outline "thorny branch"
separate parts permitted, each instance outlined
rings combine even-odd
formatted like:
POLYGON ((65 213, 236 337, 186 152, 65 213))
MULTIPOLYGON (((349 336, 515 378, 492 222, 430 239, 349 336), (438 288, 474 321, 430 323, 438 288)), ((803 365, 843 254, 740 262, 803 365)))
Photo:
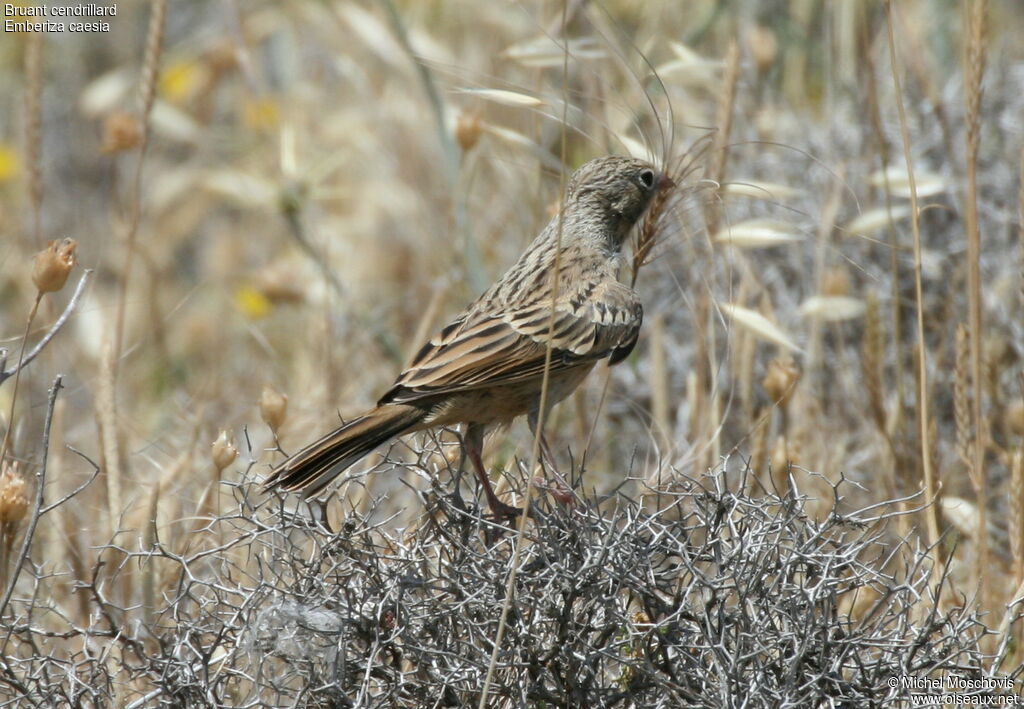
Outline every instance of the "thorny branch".
MULTIPOLYGON (((21 368, 23 369, 41 352, 64 326, 77 306, 87 283, 93 272, 90 268, 84 272, 80 278, 72 296, 64 310, 47 333, 39 341, 31 351, 25 354, 22 361, 21 368)), ((19 367, 15 367, 5 370, 0 367, 0 383, 17 373, 19 367)))
POLYGON ((0 604, 0 618, 2 618, 16 586, 22 568, 28 556, 34 534, 40 517, 43 511, 45 477, 48 458, 50 434, 56 399, 59 391, 62 387, 62 377, 58 375, 50 388, 42 438, 41 462, 36 474, 36 488, 32 514, 22 542, 21 548, 0 604))
MULTIPOLYGON (((844 481, 834 484, 832 511, 812 520, 798 491, 753 493, 744 473, 719 471, 696 480, 679 475, 659 493, 659 509, 621 494, 600 502, 585 496, 572 508, 538 501, 491 692, 490 706, 714 707, 885 706, 907 698, 908 688, 888 686, 891 677, 952 673, 994 683, 999 659, 983 651, 984 625, 963 608, 943 610, 929 591, 931 557, 908 540, 889 536, 886 516, 877 505, 861 510, 842 509, 844 481)), ((22 573, 22 588, 4 621, 10 641, 0 678, 12 691, 4 707, 26 701, 139 706, 464 706, 477 703, 491 652, 512 551, 511 536, 487 543, 486 521, 470 503, 441 493, 445 484, 423 458, 409 469, 430 484, 421 522, 406 530, 374 505, 364 513, 349 512, 339 531, 256 491, 249 478, 232 484, 232 509, 175 544, 172 534, 146 544, 109 546, 114 562, 98 568, 83 589, 94 608, 88 622, 73 621, 40 590, 47 577, 22 573), (139 573, 157 588, 146 608, 139 573)))

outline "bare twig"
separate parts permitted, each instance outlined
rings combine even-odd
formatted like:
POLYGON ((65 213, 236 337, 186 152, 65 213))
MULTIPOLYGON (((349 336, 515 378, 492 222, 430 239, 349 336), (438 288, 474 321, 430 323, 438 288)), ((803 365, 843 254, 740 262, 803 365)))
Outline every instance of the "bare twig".
POLYGON ((59 499, 49 504, 40 511, 40 516, 44 515, 68 502, 86 489, 96 478, 99 474, 101 467, 83 453, 68 444, 67 449, 74 453, 90 464, 93 470, 91 476, 74 490, 66 494, 59 499))
POLYGON ((36 492, 33 507, 33 512, 24 536, 18 558, 3 596, 0 600, 0 618, 2 618, 12 595, 22 568, 28 556, 37 524, 43 511, 44 489, 51 427, 56 399, 59 391, 62 387, 62 376, 58 375, 50 388, 44 425, 42 440, 41 462, 36 473, 36 492))
MULTIPOLYGON (((93 273, 92 269, 88 269, 82 275, 70 300, 64 310, 50 329, 31 351, 25 354, 20 366, 24 368, 42 351, 66 323, 77 306, 87 282, 93 273)), ((12 376, 18 371, 18 366, 5 370, 0 370, 0 383, 12 376)))

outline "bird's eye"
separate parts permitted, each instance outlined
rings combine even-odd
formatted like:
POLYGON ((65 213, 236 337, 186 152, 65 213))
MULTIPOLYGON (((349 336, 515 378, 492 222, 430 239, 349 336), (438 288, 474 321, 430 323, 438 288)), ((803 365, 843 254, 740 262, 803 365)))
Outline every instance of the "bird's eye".
POLYGON ((638 178, 642 186, 647 189, 653 188, 655 180, 655 175, 652 169, 644 169, 639 173, 638 178))

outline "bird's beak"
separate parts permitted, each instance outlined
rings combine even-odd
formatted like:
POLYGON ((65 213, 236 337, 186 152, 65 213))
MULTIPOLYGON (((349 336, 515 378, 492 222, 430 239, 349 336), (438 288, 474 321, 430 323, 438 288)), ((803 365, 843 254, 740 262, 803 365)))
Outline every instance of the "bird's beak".
POLYGON ((667 173, 662 173, 659 177, 657 182, 657 186, 658 190, 670 189, 676 187, 676 183, 667 173))

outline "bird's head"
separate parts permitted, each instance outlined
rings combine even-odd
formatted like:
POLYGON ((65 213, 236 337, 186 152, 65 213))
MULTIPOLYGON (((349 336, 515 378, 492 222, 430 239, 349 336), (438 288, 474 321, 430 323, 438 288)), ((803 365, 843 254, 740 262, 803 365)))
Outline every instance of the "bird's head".
POLYGON ((588 221, 598 219, 611 228, 611 233, 618 242, 612 245, 617 249, 644 212, 653 197, 661 190, 674 186, 674 182, 666 175, 644 161, 632 158, 610 156, 591 160, 576 170, 570 180, 565 203, 566 214, 573 214, 580 219, 588 221))

